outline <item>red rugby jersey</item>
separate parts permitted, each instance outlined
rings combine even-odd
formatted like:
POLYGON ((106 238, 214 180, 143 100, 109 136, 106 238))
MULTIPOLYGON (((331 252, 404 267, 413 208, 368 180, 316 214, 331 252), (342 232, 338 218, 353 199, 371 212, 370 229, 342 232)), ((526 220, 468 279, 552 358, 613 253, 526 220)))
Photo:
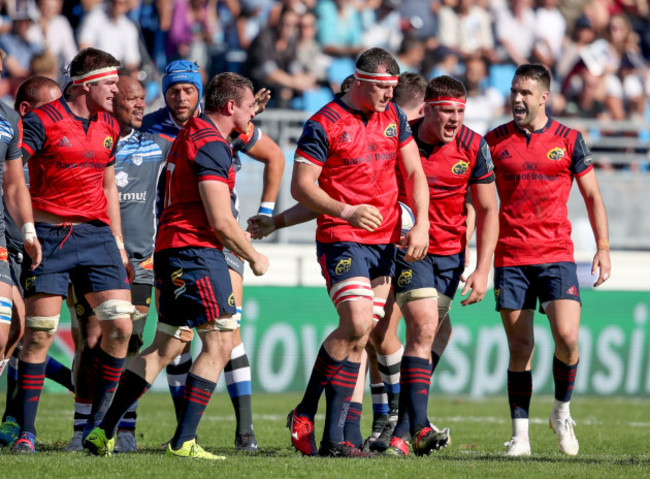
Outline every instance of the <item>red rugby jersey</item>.
MULTIPOLYGON (((428 253, 445 256, 456 254, 464 250, 466 245, 466 219, 465 200, 468 188, 472 184, 494 182, 493 167, 488 147, 483 137, 465 126, 461 127, 453 141, 434 145, 427 144, 418 138, 418 131, 423 119, 419 119, 412 124, 414 138, 417 142, 424 171, 426 176, 430 194, 429 213, 430 228, 428 253)), ((400 182, 400 201, 408 203, 401 176, 398 169, 398 175, 400 182)))
POLYGON ((60 98, 31 112, 24 117, 23 161, 29 160, 30 190, 33 208, 66 218, 72 221, 85 221, 98 220, 108 224, 107 202, 103 187, 105 168, 114 164, 115 145, 119 137, 119 123, 108 113, 102 112, 89 119, 80 118, 72 113, 64 99, 60 98))
POLYGON ((322 171, 318 181, 320 187, 334 199, 350 205, 371 204, 378 208, 383 217, 383 224, 373 233, 354 227, 342 219, 322 214, 318 216, 316 239, 321 242, 328 243, 347 241, 369 244, 386 244, 399 241, 400 232, 397 182, 395 170, 399 150, 413 139, 405 114, 392 102, 384 112, 376 112, 369 116, 348 107, 337 98, 325 106, 307 121, 297 147, 296 155, 322 167, 322 171))
POLYGON ((500 226, 499 239, 495 253, 495 266, 516 266, 566 261, 574 261, 570 222, 568 218, 567 203, 574 178, 585 174, 592 169, 591 154, 579 132, 550 119, 545 127, 529 135, 512 122, 499 126, 486 135, 493 160, 500 203, 500 226))
POLYGON ((206 115, 191 118, 183 128, 174 142, 168 157, 164 206, 156 243, 156 251, 171 248, 194 247, 206 247, 223 248, 209 223, 199 191, 198 184, 202 181, 218 181, 228 184, 231 191, 235 175, 229 175, 232 164, 232 151, 230 146, 206 115))

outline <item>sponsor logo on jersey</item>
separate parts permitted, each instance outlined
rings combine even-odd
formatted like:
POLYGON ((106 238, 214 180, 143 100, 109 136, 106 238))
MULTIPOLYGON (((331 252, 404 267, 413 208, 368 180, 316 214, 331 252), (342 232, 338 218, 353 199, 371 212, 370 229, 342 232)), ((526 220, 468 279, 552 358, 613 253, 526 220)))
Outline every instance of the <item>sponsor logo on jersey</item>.
POLYGON ((180 278, 183 274, 183 269, 181 268, 171 273, 171 278, 172 282, 176 287, 174 290, 174 295, 176 299, 186 291, 186 288, 184 280, 180 278))
POLYGON ((547 153, 547 157, 551 160, 556 161, 560 160, 564 157, 565 153, 566 150, 563 148, 555 147, 547 153))
POLYGON ((469 162, 461 160, 459 162, 452 166, 452 173, 456 175, 461 175, 465 174, 468 170, 469 166, 469 162))
POLYGON ((390 123, 384 131, 384 135, 389 138, 391 138, 397 135, 397 125, 394 123, 390 123))
POLYGON ((132 155, 131 159, 132 163, 136 166, 140 166, 143 162, 143 158, 142 155, 132 155))
POLYGON ((104 148, 108 150, 109 150, 112 148, 113 142, 113 138, 109 136, 107 136, 104 141, 103 144, 104 148))
POLYGON ((65 136, 59 140, 56 144, 57 147, 72 147, 72 145, 68 139, 67 136, 65 136))
POLYGON ((348 133, 349 132, 345 132, 339 136, 338 141, 339 144, 344 143, 348 143, 352 142, 352 139, 348 133))
POLYGON ((591 156, 588 156, 584 158, 584 164, 588 166, 588 165, 592 164, 592 160, 593 161, 591 156))
POLYGON ((116 184, 118 187, 123 188, 127 186, 129 182, 128 173, 124 171, 118 171, 115 176, 116 184))
POLYGON ((512 156, 508 151, 506 148, 503 152, 499 153, 499 154, 497 157, 498 160, 502 160, 511 159, 512 157, 512 156))
POLYGON ((412 270, 408 269, 410 270, 405 270, 401 273, 400 274, 397 280, 397 282, 398 286, 403 287, 404 287, 410 284, 412 280, 412 270))
POLYGON ((345 259, 340 259, 335 268, 335 274, 340 275, 348 272, 350 269, 352 261, 352 258, 349 258, 345 259))
POLYGON ((231 293, 231 294, 228 299, 228 305, 234 307, 235 305, 234 293, 231 293))
POLYGON ((532 171, 537 169, 537 167, 536 163, 532 162, 524 162, 523 167, 524 170, 527 170, 532 171))
POLYGON ((87 150, 82 153, 83 158, 90 160, 95 158, 96 154, 94 151, 90 150, 87 150))

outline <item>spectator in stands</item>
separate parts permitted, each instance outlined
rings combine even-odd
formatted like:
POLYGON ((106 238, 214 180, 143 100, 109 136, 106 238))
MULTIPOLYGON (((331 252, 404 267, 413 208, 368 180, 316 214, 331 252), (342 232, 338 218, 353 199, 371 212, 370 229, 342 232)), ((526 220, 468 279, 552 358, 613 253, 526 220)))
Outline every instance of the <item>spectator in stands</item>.
POLYGON ((485 59, 478 55, 474 55, 467 59, 465 65, 465 72, 464 83, 467 91, 464 121, 465 126, 484 136, 495 123, 505 112, 505 99, 499 90, 488 86, 488 68, 485 59))
POLYGON ((477 54, 493 56, 494 46, 494 39, 492 31, 491 17, 488 11, 477 4, 476 0, 459 0, 455 6, 446 5, 441 8, 438 15, 439 31, 439 40, 441 44, 453 49, 464 57, 471 56, 477 54))
POLYGON ((400 11, 403 21, 403 30, 408 34, 413 35, 421 39, 427 43, 427 49, 432 50, 438 46, 438 42, 437 38, 438 32, 437 21, 436 17, 441 5, 440 0, 406 0, 401 3, 400 11))
POLYGON ((316 13, 318 17, 318 30, 317 37, 325 53, 332 56, 354 58, 365 49, 361 44, 362 30, 360 16, 352 0, 320 0, 316 8, 316 13))
POLYGON ((574 67, 580 60, 580 55, 583 49, 592 43, 596 37, 596 33, 593 28, 591 21, 586 15, 581 15, 575 22, 571 37, 565 43, 562 55, 556 66, 556 75, 562 83, 574 67))
POLYGON ((41 76, 46 77, 58 82, 60 71, 60 65, 57 59, 47 49, 42 52, 33 56, 30 62, 30 72, 29 76, 41 76))
POLYGON ((496 36, 501 48, 500 54, 503 62, 518 65, 527 63, 532 54, 535 37, 535 15, 530 5, 530 0, 510 0, 508 4, 508 8, 495 11, 496 36))
POLYGON ((362 37, 361 42, 365 49, 375 47, 382 48, 392 53, 396 53, 400 47, 403 37, 401 29, 401 15, 399 11, 401 0, 368 0, 361 11, 362 37))
POLYGON ((14 13, 12 20, 12 27, 10 32, 0 36, 0 47, 6 52, 7 56, 4 62, 4 71, 6 76, 18 80, 18 83, 29 75, 30 62, 33 56, 41 52, 42 48, 28 39, 27 33, 32 23, 31 13, 26 10, 21 10, 14 13))
POLYGON ((299 33, 297 45, 297 56, 298 60, 305 72, 313 75, 318 83, 325 84, 327 81, 327 71, 332 59, 324 53, 322 48, 316 39, 316 17, 313 13, 309 11, 300 16, 299 23, 299 33))
POLYGON ((397 61, 401 72, 406 72, 421 73, 426 52, 426 48, 424 40, 414 35, 407 35, 404 38, 396 56, 397 61))
POLYGON ((35 23, 31 25, 27 32, 27 37, 32 43, 40 45, 43 49, 47 48, 59 65, 67 65, 77 53, 78 51, 71 25, 67 18, 61 14, 63 4, 63 0, 38 0, 37 4, 39 9, 40 17, 35 23))
POLYGON ((205 71, 209 69, 209 64, 208 46, 213 43, 213 38, 218 28, 217 11, 217 0, 177 0, 173 6, 172 17, 166 45, 167 57, 172 60, 185 59, 195 62, 202 66, 205 71))
POLYGON ((563 43, 565 39, 566 29, 566 21, 562 14, 558 8, 558 0, 539 0, 538 8, 535 11, 535 43, 533 51, 533 58, 551 69, 551 71, 555 71, 555 66, 561 57, 563 43))
POLYGON ((240 0, 241 12, 236 17, 233 27, 228 36, 229 47, 239 49, 244 51, 248 50, 252 41, 259 35, 264 28, 271 26, 266 24, 269 0, 240 0))
POLYGON ((461 62, 458 53, 451 48, 441 45, 433 51, 429 53, 425 62, 424 71, 429 73, 425 76, 429 79, 442 75, 447 75, 458 78, 463 74, 463 66, 461 62))
POLYGON ((284 8, 279 24, 275 27, 267 27, 257 36, 248 49, 246 61, 243 66, 243 74, 253 80, 256 90, 260 88, 268 88, 272 93, 272 99, 277 107, 288 107, 292 98, 307 90, 314 88, 316 84, 315 76, 303 70, 298 60, 297 47, 297 41, 299 21, 299 15, 289 8, 284 8))
POLYGON ((133 71, 139 67, 141 60, 138 31, 134 23, 127 18, 126 14, 129 9, 129 0, 106 0, 104 4, 99 4, 83 16, 78 33, 78 43, 80 49, 92 47, 108 52, 121 62, 126 70, 133 71))

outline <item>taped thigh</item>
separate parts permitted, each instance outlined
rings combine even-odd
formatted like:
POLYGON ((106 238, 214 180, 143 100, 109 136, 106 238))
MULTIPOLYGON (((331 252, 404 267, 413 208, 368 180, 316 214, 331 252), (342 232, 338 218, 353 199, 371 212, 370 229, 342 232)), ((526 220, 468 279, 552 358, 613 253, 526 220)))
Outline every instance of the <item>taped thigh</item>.
POLYGON ((418 288, 402 292, 396 294, 395 297, 396 302, 400 308, 405 304, 412 301, 423 299, 427 299, 438 300, 438 294, 436 288, 418 288))
POLYGON ((443 294, 439 293, 437 301, 438 307, 438 312, 439 322, 441 322, 448 317, 448 314, 451 308, 452 298, 449 297, 443 294))
POLYGON ((365 282, 352 279, 353 280, 345 280, 338 283, 331 287, 329 293, 331 299, 335 307, 346 301, 351 301, 363 299, 373 301, 374 293, 370 284, 370 283, 365 282))
POLYGON ((185 343, 190 343, 194 336, 194 332, 190 327, 186 326, 177 326, 171 325, 164 323, 158 322, 156 330, 161 332, 177 339, 185 343))
POLYGON ((54 334, 58 327, 60 315, 53 316, 26 316, 25 321, 25 326, 37 331, 44 331, 50 334, 54 334))
POLYGON ((382 298, 374 297, 373 300, 373 321, 378 322, 385 317, 385 310, 386 298, 382 298))
POLYGON ((205 323, 197 327, 196 329, 199 334, 211 331, 234 331, 239 327, 240 315, 239 313, 234 314, 234 315, 221 318, 217 318, 216 320, 205 323))
POLYGON ((98 305, 94 310, 95 314, 100 321, 106 320, 129 319, 134 315, 138 315, 140 314, 134 306, 129 301, 118 299, 109 299, 98 305))

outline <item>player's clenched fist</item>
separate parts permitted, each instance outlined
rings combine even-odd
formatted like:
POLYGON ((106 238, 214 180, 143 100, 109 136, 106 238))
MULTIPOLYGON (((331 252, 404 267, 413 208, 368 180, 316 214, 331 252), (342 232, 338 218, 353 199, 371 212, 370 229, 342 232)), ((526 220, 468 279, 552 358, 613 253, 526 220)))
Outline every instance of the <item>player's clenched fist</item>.
POLYGON ((261 253, 257 253, 254 260, 249 263, 251 269, 256 276, 260 276, 264 274, 268 270, 269 264, 268 258, 261 253))

